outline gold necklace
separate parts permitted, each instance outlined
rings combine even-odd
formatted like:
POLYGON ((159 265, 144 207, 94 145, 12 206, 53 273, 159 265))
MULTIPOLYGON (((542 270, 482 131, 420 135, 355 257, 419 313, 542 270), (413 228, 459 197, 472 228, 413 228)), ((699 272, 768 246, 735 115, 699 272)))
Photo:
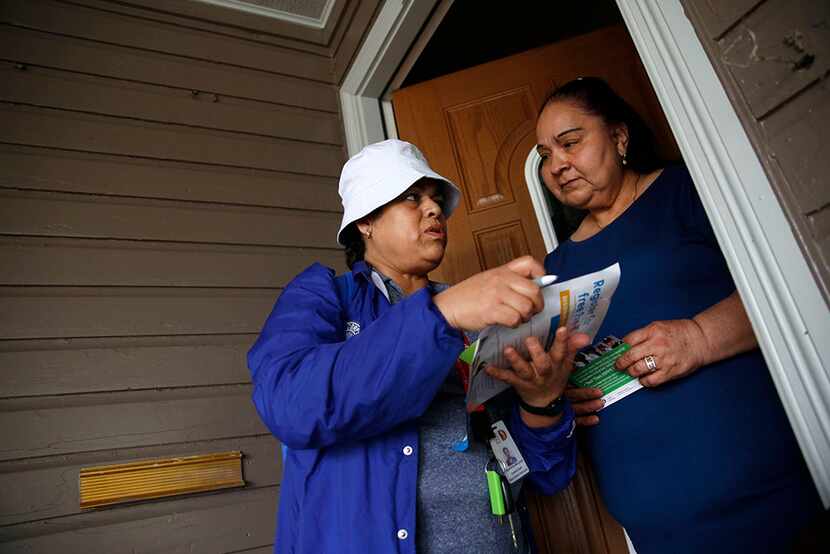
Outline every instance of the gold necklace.
MULTIPOLYGON (((633 203, 636 199, 638 194, 638 187, 642 174, 637 173, 637 178, 634 187, 634 192, 632 197, 622 210, 617 214, 614 217, 609 223, 613 222, 613 221, 628 209, 633 203)), ((592 213, 592 220, 595 225, 601 230, 605 228, 605 225, 600 224, 592 213)))

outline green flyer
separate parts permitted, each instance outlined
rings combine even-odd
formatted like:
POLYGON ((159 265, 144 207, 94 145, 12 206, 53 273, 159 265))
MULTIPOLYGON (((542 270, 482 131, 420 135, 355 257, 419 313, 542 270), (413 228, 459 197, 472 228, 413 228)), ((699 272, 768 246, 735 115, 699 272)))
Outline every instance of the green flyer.
POLYGON ((582 388, 599 388, 603 391, 604 408, 642 388, 640 382, 626 373, 614 369, 614 363, 630 346, 614 336, 609 336, 578 352, 574 360, 574 371, 569 380, 572 385, 582 388))

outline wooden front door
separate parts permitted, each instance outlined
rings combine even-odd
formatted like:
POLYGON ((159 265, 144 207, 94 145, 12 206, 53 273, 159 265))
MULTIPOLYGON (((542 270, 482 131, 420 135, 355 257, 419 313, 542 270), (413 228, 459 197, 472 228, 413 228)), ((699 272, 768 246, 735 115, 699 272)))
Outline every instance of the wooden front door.
POLYGON ((535 121, 539 107, 552 88, 581 75, 599 76, 605 79, 650 123, 666 153, 677 156, 674 140, 628 34, 623 28, 613 27, 515 55, 396 91, 392 97, 399 137, 418 145, 435 170, 458 184, 463 193, 462 204, 449 221, 449 244, 443 263, 432 275, 434 279, 454 283, 485 269, 495 267, 523 254, 530 254, 542 260, 546 251, 524 178, 524 164, 535 143, 535 121))
MULTIPOLYGON (((449 244, 443 263, 430 277, 452 284, 485 269, 495 267, 521 255, 530 254, 542 261, 546 251, 524 177, 525 161, 535 145, 535 118, 542 102, 552 87, 582 75, 603 77, 649 121, 667 153, 676 153, 676 145, 626 30, 614 27, 523 53, 402 89, 392 95, 399 137, 418 145, 434 169, 456 183, 463 191, 462 203, 449 221, 449 244)), ((621 529, 604 510, 588 467, 580 461, 578 474, 567 490, 553 497, 531 497, 530 504, 537 540, 543 552, 627 554, 628 550, 621 529)))

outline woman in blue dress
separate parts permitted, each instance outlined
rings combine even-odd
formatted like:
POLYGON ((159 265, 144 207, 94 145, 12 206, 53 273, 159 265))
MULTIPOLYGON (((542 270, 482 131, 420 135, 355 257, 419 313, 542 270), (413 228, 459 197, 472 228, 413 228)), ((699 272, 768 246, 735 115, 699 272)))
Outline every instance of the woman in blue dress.
POLYGON ((603 410, 599 389, 570 389, 569 394, 607 507, 629 533, 638 554, 786 552, 797 534, 822 508, 760 352, 744 308, 687 170, 681 166, 659 168, 650 132, 636 113, 599 78, 581 78, 561 86, 547 99, 537 122, 537 148, 543 160, 541 171, 546 186, 562 204, 587 211, 575 232, 545 259, 545 269, 564 280, 620 263, 621 280, 598 336, 621 336, 632 348, 617 360, 616 368, 638 378, 645 388, 603 410))

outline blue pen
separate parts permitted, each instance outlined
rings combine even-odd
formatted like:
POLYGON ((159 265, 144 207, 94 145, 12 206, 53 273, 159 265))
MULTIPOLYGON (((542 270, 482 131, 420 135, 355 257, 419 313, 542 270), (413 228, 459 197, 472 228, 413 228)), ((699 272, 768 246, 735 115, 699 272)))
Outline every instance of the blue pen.
POLYGON ((541 288, 544 288, 551 285, 559 278, 555 275, 545 275, 540 277, 533 279, 534 284, 535 284, 541 288))

